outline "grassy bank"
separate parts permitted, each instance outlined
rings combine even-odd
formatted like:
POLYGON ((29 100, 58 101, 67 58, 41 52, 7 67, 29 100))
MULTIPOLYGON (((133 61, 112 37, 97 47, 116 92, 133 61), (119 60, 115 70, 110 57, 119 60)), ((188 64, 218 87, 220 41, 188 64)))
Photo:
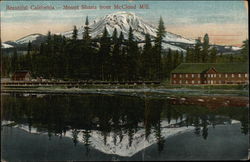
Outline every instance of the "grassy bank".
POLYGON ((126 85, 122 84, 93 84, 70 86, 55 85, 51 86, 29 86, 25 85, 11 86, 2 86, 2 89, 21 89, 40 88, 65 88, 65 89, 69 88, 73 88, 92 89, 94 88, 99 89, 104 89, 102 88, 109 89, 115 89, 119 88, 132 89, 143 89, 147 88, 154 89, 184 89, 211 90, 247 90, 249 89, 249 85, 233 85, 229 84, 225 85, 176 85, 170 84, 167 82, 163 82, 160 84, 149 84, 145 85, 141 84, 130 84, 126 85))

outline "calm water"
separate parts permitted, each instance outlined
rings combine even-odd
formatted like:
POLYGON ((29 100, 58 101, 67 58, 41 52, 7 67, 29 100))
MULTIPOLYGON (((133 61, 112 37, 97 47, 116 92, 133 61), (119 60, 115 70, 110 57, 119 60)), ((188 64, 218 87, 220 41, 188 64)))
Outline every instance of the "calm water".
POLYGON ((248 139, 248 107, 221 107, 210 109, 203 106, 176 103, 166 99, 150 99, 133 97, 102 95, 83 95, 79 96, 75 95, 68 96, 58 95, 36 95, 32 96, 16 95, 2 95, 2 125, 1 129, 2 149, 2 159, 9 161, 22 160, 183 160, 194 159, 192 160, 246 159, 248 155, 249 140, 248 139))

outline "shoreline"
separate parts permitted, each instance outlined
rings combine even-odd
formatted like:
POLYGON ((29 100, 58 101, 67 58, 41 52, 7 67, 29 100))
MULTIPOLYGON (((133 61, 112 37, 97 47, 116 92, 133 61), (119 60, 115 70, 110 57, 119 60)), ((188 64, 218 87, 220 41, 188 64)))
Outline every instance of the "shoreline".
POLYGON ((104 95, 113 96, 136 97, 145 100, 150 99, 169 100, 172 104, 179 105, 197 105, 204 106, 209 108, 224 107, 234 106, 239 107, 249 107, 248 91, 244 91, 246 92, 242 94, 242 90, 223 90, 225 91, 217 90, 211 90, 209 91, 205 90, 183 89, 155 89, 151 88, 141 89, 109 89, 101 88, 103 89, 95 88, 90 89, 72 88, 38 88, 34 89, 7 89, 1 90, 1 95, 8 94, 19 94, 25 96, 32 96, 43 97, 47 95, 64 95, 68 96, 73 95, 104 95))

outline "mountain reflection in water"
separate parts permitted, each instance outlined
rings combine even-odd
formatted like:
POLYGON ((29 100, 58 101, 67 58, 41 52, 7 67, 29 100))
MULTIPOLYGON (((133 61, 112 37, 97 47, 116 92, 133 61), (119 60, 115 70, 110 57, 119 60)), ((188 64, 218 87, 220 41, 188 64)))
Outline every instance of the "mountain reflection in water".
POLYGON ((2 119, 6 126, 15 126, 24 129, 33 133, 46 133, 50 139, 54 135, 62 137, 65 136, 70 137, 76 146, 78 142, 82 142, 86 147, 86 153, 87 155, 92 147, 106 153, 124 156, 131 156, 143 149, 157 142, 158 150, 160 153, 164 148, 164 144, 166 137, 186 131, 193 131, 196 136, 201 136, 206 140, 209 134, 208 127, 224 124, 231 124, 238 121, 241 121, 241 133, 248 134, 248 107, 219 107, 215 109, 209 109, 205 107, 192 105, 174 104, 169 99, 142 99, 135 97, 114 96, 102 95, 86 95, 76 96, 50 95, 40 96, 2 95, 3 104, 2 113, 2 119))

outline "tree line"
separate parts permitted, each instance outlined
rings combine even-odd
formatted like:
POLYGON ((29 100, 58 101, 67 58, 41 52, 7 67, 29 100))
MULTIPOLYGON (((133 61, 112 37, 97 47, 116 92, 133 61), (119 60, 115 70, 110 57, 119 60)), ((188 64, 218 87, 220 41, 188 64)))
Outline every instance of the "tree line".
MULTIPOLYGON (((115 28, 111 36, 105 26, 102 36, 99 38, 95 39, 91 37, 88 17, 86 17, 85 25, 82 39, 78 39, 79 33, 75 25, 71 39, 64 36, 51 34, 51 32, 48 32, 46 41, 37 48, 35 47, 29 42, 27 48, 27 54, 18 56, 16 48, 12 56, 3 56, 2 70, 2 76, 8 76, 18 70, 29 70, 34 77, 41 77, 51 79, 51 78, 69 80, 95 80, 118 81, 154 80, 162 80, 170 77, 170 72, 183 62, 190 63, 209 63, 232 61, 234 60, 230 57, 225 60, 218 52, 216 48, 209 45, 209 37, 206 33, 202 43, 201 38, 196 39, 196 44, 192 47, 187 47, 186 52, 172 51, 171 49, 163 50, 162 43, 166 33, 163 20, 160 18, 157 30, 157 34, 155 38, 151 38, 149 34, 145 34, 145 39, 143 45, 136 40, 133 33, 133 29, 130 27, 127 40, 121 31, 119 34, 115 28)), ((243 51, 248 47, 248 41, 243 44, 246 46, 243 51)))

